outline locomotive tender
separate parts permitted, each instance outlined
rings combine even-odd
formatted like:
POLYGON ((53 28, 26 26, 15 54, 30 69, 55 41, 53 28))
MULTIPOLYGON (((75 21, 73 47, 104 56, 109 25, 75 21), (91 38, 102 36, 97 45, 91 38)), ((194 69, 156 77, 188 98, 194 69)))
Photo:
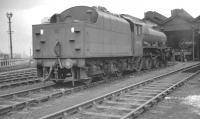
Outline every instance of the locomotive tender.
POLYGON ((97 7, 77 6, 68 9, 59 14, 54 14, 50 19, 50 23, 45 24, 33 25, 32 29, 33 35, 33 56, 37 63, 38 77, 44 77, 44 80, 51 80, 57 83, 60 83, 66 81, 72 81, 90 82, 93 77, 106 76, 113 74, 120 74, 124 71, 132 71, 134 70, 139 71, 142 69, 149 69, 154 67, 158 67, 163 64, 166 64, 166 53, 165 48, 166 37, 164 33, 155 30, 148 26, 141 20, 126 14, 117 15, 109 12, 104 7, 97 7))

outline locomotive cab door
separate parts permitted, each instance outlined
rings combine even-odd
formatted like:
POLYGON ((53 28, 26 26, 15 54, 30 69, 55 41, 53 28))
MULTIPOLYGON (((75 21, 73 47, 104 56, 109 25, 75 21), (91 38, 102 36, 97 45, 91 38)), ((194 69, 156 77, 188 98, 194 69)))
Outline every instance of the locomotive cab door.
POLYGON ((131 37, 132 49, 131 49, 134 56, 134 38, 135 40, 134 35, 135 37, 134 28, 134 23, 130 22, 129 21, 130 25, 131 33, 131 37))
POLYGON ((128 21, 130 25, 131 34, 132 50, 133 56, 143 56, 143 36, 144 38, 143 29, 143 23, 139 21, 139 22, 130 16, 125 14, 121 14, 121 17, 128 21))
POLYGON ((133 28, 134 32, 133 31, 131 38, 132 36, 133 46, 133 55, 136 56, 142 56, 143 54, 143 48, 142 44, 143 40, 143 28, 141 27, 144 27, 140 24, 134 24, 134 30, 133 28))

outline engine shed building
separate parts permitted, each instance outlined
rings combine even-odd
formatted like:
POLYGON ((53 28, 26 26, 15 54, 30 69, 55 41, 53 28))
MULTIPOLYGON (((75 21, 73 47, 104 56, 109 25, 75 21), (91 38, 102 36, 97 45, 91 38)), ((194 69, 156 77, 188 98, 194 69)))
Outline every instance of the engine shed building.
POLYGON ((183 9, 175 9, 171 11, 171 16, 168 18, 167 18, 160 14, 159 13, 150 11, 145 13, 144 21, 145 20, 147 20, 154 23, 158 25, 157 27, 167 35, 167 46, 172 47, 175 51, 176 60, 180 60, 181 53, 183 52, 187 60, 199 60, 200 58, 200 46, 199 48, 200 42, 200 16, 195 19, 188 13, 183 9))

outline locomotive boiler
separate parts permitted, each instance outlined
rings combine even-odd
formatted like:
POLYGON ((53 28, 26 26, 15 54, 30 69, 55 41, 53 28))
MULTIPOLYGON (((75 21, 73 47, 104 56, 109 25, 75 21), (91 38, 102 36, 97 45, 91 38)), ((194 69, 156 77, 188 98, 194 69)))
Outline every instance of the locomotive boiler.
POLYGON ((50 18, 50 22, 46 24, 33 25, 32 29, 33 35, 33 56, 37 63, 37 68, 38 76, 44 78, 44 80, 51 80, 57 83, 61 83, 67 81, 73 81, 71 82, 79 81, 88 83, 95 77, 102 77, 114 74, 119 75, 125 71, 139 71, 142 69, 148 69, 160 66, 166 64, 166 45, 165 47, 166 38, 165 34, 159 31, 157 31, 147 25, 141 20, 126 14, 119 15, 111 13, 102 7, 97 7, 77 6, 68 9, 59 14, 55 14, 50 18))

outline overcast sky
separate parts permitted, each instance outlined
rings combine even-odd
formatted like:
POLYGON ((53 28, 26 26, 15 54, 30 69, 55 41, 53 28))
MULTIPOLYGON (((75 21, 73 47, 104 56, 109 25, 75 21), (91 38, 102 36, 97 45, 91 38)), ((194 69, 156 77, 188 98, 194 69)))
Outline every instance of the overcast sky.
POLYGON ((22 53, 20 54, 26 53, 28 56, 32 47, 32 24, 40 24, 42 19, 45 17, 49 17, 55 13, 59 13, 70 7, 75 6, 83 5, 90 6, 103 6, 107 8, 111 12, 121 14, 129 14, 136 17, 140 18, 144 18, 144 12, 151 11, 156 11, 162 14, 167 17, 170 17, 171 10, 176 8, 180 9, 182 8, 186 10, 190 14, 194 17, 200 16, 200 1, 194 0, 0 0, 0 50, 7 53, 9 52, 9 46, 8 25, 8 21, 6 16, 6 12, 13 12, 12 23, 12 27, 14 32, 13 35, 13 52, 16 53, 22 53))

